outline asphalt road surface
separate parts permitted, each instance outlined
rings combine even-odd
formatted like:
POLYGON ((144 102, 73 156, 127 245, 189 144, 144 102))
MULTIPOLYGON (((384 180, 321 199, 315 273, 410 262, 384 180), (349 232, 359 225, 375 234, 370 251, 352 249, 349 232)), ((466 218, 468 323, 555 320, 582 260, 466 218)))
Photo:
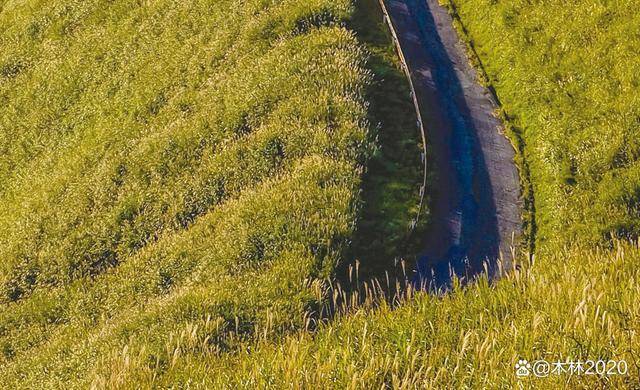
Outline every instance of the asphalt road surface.
POLYGON ((424 250, 420 257, 414 282, 423 286, 438 289, 450 287, 452 274, 468 279, 482 272, 486 262, 491 276, 495 274, 497 260, 502 252, 505 262, 509 262, 514 237, 520 237, 522 228, 519 174, 514 162, 514 149, 503 133, 503 126, 495 114, 497 107, 489 91, 478 83, 475 70, 469 63, 465 49, 453 27, 450 15, 436 0, 386 0, 386 4, 413 79, 422 111, 431 158, 429 162, 434 178, 428 190, 431 195, 431 214, 424 250))

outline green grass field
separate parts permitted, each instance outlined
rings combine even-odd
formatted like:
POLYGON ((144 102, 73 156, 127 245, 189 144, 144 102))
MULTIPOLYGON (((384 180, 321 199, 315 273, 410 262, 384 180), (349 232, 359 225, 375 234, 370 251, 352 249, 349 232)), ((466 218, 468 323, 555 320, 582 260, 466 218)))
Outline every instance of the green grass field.
POLYGON ((495 88, 506 113, 525 143, 525 157, 529 167, 535 200, 537 240, 544 250, 547 242, 552 249, 577 240, 591 245, 611 243, 611 238, 634 239, 640 234, 640 145, 640 64, 635 55, 640 48, 638 1, 632 0, 599 3, 550 1, 535 3, 524 1, 501 2, 489 0, 445 0, 445 4, 452 5, 467 34, 467 39, 482 61, 490 84, 495 88))
POLYGON ((323 316, 326 307, 340 300, 331 284, 358 260, 363 281, 392 268, 395 256, 411 254, 419 244, 408 232, 408 222, 415 216, 420 182, 420 145, 407 88, 375 0, 198 0, 190 1, 96 0, 84 1, 0 0, 0 388, 394 388, 637 387, 640 373, 640 249, 636 242, 640 231, 640 63, 634 56, 640 49, 638 2, 449 0, 461 31, 479 59, 522 146, 533 189, 536 251, 532 261, 525 255, 495 284, 482 280, 441 297, 408 291, 394 298, 371 286, 344 286, 359 296, 331 319, 323 316), (519 379, 513 373, 517 360, 626 359, 629 376, 519 379))
MULTIPOLYGON (((385 261, 392 265, 393 248, 407 239, 409 222, 417 213, 420 148, 405 82, 374 7, 342 1, 231 1, 148 2, 126 1, 55 2, 3 2, 0 15, 0 184, 0 387, 81 387, 102 383, 113 359, 134 339, 146 350, 146 363, 162 378, 175 356, 167 355, 166 342, 170 339, 180 344, 185 324, 207 333, 207 353, 222 357, 250 347, 258 336, 271 338, 306 326, 326 300, 326 282, 340 263, 385 261), (379 251, 372 257, 365 248, 376 241, 379 251)), ((136 380, 115 372, 108 383, 136 380)))
MULTIPOLYGON (((521 388, 557 389, 564 388, 638 388, 640 309, 636 303, 640 298, 639 245, 617 244, 614 251, 575 247, 560 251, 530 263, 521 263, 519 271, 511 271, 493 285, 484 279, 463 289, 459 287, 443 298, 422 293, 400 297, 394 305, 385 304, 351 310, 332 323, 326 324, 314 333, 302 332, 278 342, 260 340, 257 350, 229 357, 220 363, 198 353, 177 360, 169 383, 184 372, 206 387, 222 387, 285 388, 296 382, 302 388, 397 388, 404 389, 427 388, 466 388, 470 389, 521 388), (584 361, 588 359, 625 360, 628 364, 628 375, 607 376, 585 375, 572 377, 552 374, 545 378, 528 377, 520 380, 515 374, 515 365, 520 359, 556 361, 584 361)), ((111 371, 122 369, 126 357, 141 363, 139 346, 131 355, 121 354, 112 362, 111 371)), ((146 371, 142 383, 151 383, 152 372, 146 371)))

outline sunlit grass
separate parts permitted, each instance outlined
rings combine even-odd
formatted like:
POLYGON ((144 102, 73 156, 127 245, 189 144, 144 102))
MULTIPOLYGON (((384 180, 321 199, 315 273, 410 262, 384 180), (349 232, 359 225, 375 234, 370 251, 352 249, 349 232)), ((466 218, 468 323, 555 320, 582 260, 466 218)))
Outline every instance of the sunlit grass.
POLYGON ((441 297, 399 288, 405 282, 381 277, 403 237, 418 195, 411 181, 422 176, 411 163, 420 158, 410 101, 374 1, 283 0, 279 1, 0 1, 0 349, 0 388, 119 388, 180 387, 207 388, 554 388, 637 387, 640 313, 639 245, 610 237, 638 237, 638 62, 629 56, 638 48, 636 0, 597 4, 554 2, 454 0, 460 17, 515 130, 521 132, 535 196, 538 251, 532 259, 526 254, 496 282, 480 279, 441 297), (514 365, 519 360, 625 359, 629 365, 629 376, 590 376, 517 379, 514 365), (350 285, 335 285, 336 275, 350 285))
POLYGON ((94 381, 111 385, 157 377, 190 353, 213 355, 233 354, 251 346, 256 337, 271 338, 309 327, 325 302, 328 279, 346 257, 363 259, 364 252, 346 253, 356 225, 364 238, 391 240, 378 246, 389 252, 405 238, 418 196, 417 179, 421 173, 412 163, 420 153, 409 100, 380 21, 370 27, 350 1, 226 1, 152 2, 130 1, 46 2, 34 1, 4 3, 0 13, 0 183, 0 374, 0 388, 87 387, 94 381), (144 366, 121 367, 103 377, 121 354, 139 353, 138 346, 146 355, 144 366), (361 180, 367 170, 366 181, 382 187, 369 187, 362 213, 361 180), (393 166, 393 176, 386 169, 366 169, 370 158, 393 166), (381 100, 378 88, 398 97, 391 106, 381 100), (394 117, 381 117, 382 106, 388 113, 399 107, 394 117), (375 140, 377 130, 387 130, 380 143, 375 140), (374 205, 381 196, 396 200, 374 205), (185 323, 195 324, 186 334, 182 329, 185 323), (384 212, 389 220, 375 217, 384 212))
POLYGON ((209 341, 228 353, 242 347, 259 323, 270 323, 275 333, 300 327, 306 312, 319 304, 318 282, 332 273, 356 224, 361 176, 373 146, 365 95, 372 76, 366 67, 367 51, 344 26, 353 9, 349 2, 305 1, 145 2, 115 1, 9 3, 0 12, 0 100, 0 183, 0 257, 0 358, 2 387, 87 386, 90 372, 137 333, 150 348, 186 321, 210 316, 220 332, 209 341))
POLYGON ((477 0, 447 0, 441 2, 455 7, 455 11, 467 34, 465 38, 475 49, 511 123, 524 140, 524 156, 528 165, 535 199, 538 244, 549 243, 552 251, 568 242, 578 241, 608 245, 611 238, 634 239, 640 234, 640 108, 640 62, 635 58, 640 46, 637 28, 640 23, 639 2, 635 0, 593 3, 586 1, 567 2, 554 0, 546 2, 477 0))
MULTIPOLYGON (((303 332, 277 343, 269 340, 261 340, 257 350, 223 358, 222 362, 203 357, 181 362, 195 383, 207 386, 286 387, 293 383, 299 388, 512 388, 522 385, 526 388, 557 388, 632 387, 637 384, 640 346, 640 310, 635 303, 640 299, 639 269, 640 249, 637 244, 618 243, 613 252, 580 248, 567 249, 529 263, 518 264, 518 270, 511 270, 493 285, 483 278, 464 289, 458 288, 443 297, 410 292, 396 300, 397 307, 383 303, 375 308, 350 309, 346 315, 313 333, 303 332), (626 360, 630 372, 624 376, 585 376, 551 375, 546 378, 517 378, 514 365, 519 359, 556 361, 615 360, 626 360)), ((174 368, 172 372, 182 372, 183 368, 174 368)))

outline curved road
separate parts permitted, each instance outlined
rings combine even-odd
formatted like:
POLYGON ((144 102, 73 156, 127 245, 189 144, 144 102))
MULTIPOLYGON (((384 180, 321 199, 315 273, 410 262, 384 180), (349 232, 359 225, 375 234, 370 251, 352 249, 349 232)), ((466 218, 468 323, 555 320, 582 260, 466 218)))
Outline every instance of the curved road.
POLYGON ((452 273, 467 278, 482 272, 486 262, 492 276, 501 253, 509 261, 513 238, 521 235, 521 205, 519 175, 514 162, 514 149, 503 133, 501 121, 494 116, 497 106, 487 89, 478 84, 475 71, 468 61, 465 48, 458 39, 449 14, 436 0, 385 0, 389 16, 394 26, 416 89, 426 127, 430 158, 430 169, 436 177, 430 182, 431 214, 424 250, 420 257, 415 282, 434 289, 446 288, 450 285, 452 273))

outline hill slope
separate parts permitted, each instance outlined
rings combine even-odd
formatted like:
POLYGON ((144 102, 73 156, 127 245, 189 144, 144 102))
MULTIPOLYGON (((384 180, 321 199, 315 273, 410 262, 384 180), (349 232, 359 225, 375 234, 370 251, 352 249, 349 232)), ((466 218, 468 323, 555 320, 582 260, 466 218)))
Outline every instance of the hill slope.
POLYGON ((274 334, 304 324, 304 317, 324 296, 319 280, 331 274, 356 223, 360 177, 373 145, 364 95, 373 77, 365 67, 367 55, 352 33, 341 26, 354 12, 348 1, 242 1, 144 2, 136 1, 34 2, 4 2, 0 16, 0 183, 0 257, 0 368, 3 387, 88 386, 93 371, 132 337, 144 341, 157 368, 167 364, 163 343, 185 322, 201 320, 209 333, 209 345, 220 351, 233 351, 267 323, 274 334))
MULTIPOLYGON (((404 388, 510 388, 521 386, 536 388, 636 388, 638 383, 640 314, 636 303, 640 298, 640 282, 637 265, 640 255, 637 243, 620 243, 614 238, 637 239, 640 216, 638 144, 640 125, 638 121, 638 60, 634 56, 640 47, 638 1, 600 2, 454 0, 446 2, 462 23, 461 27, 481 60, 511 122, 516 136, 522 137, 534 187, 538 250, 534 262, 525 261, 492 285, 483 280, 464 289, 457 289, 443 298, 420 294, 394 308, 383 303, 378 309, 360 309, 310 335, 304 332, 277 345, 266 340, 257 351, 229 360, 224 379, 233 383, 272 384, 279 386, 299 380, 309 387, 379 388, 385 386, 404 388), (593 376, 551 375, 547 378, 517 378, 514 368, 519 359, 557 361, 626 360, 629 375, 593 376)), ((196 377, 205 364, 195 366, 196 377)))
MULTIPOLYGON (((638 62, 628 56, 639 48, 637 0, 612 3, 455 0, 456 9, 506 110, 524 141, 534 189, 539 252, 534 263, 527 262, 491 286, 485 281, 441 298, 420 294, 396 307, 362 308, 323 326, 308 317, 326 298, 322 279, 332 273, 358 223, 358 195, 365 163, 373 154, 367 87, 384 68, 375 66, 371 75, 361 43, 342 24, 356 12, 349 2, 324 0, 151 2, 118 0, 77 2, 0 2, 0 230, 0 384, 4 387, 126 387, 183 385, 228 387, 283 386, 292 382, 318 387, 442 386, 503 387, 515 385, 514 364, 519 359, 626 359, 631 375, 602 379, 594 375, 570 379, 578 387, 637 384, 640 342, 638 246, 609 239, 638 236, 638 62)), ((526 382, 543 388, 565 385, 566 376, 526 382)), ((370 199, 390 199, 379 193, 370 199)))

